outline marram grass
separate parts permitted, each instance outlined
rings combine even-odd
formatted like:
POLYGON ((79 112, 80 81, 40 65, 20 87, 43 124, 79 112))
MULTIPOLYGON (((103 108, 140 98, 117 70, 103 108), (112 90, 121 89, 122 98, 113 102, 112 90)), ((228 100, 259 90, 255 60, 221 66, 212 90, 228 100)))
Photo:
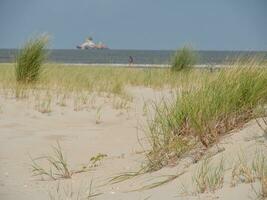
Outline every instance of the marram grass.
POLYGON ((20 50, 17 56, 16 61, 15 70, 16 80, 21 83, 28 83, 37 81, 40 75, 42 69, 42 65, 46 59, 47 58, 47 54, 45 50, 46 47, 48 43, 48 36, 44 35, 29 40, 29 41, 25 43, 24 47, 20 50))
POLYGON ((196 63, 197 56, 196 55, 193 50, 189 47, 183 47, 182 49, 177 51, 171 59, 171 67, 172 71, 179 71, 189 69, 193 67, 196 63))
POLYGON ((86 106, 90 106, 95 107, 95 96, 109 97, 111 101, 114 109, 128 109, 133 99, 128 89, 133 86, 149 87, 155 89, 173 89, 178 85, 181 87, 197 77, 209 72, 206 71, 194 70, 190 72, 173 73, 169 70, 163 69, 137 69, 85 66, 47 63, 43 65, 38 79, 33 82, 35 84, 26 84, 29 82, 17 82, 14 70, 15 66, 12 64, 0 64, 0 92, 7 97, 14 97, 18 99, 26 99, 29 101, 34 101, 35 107, 38 111, 44 113, 53 112, 53 108, 58 105, 62 106, 73 105, 75 111, 84 110, 86 106))
MULTIPOLYGON (((200 76, 209 72, 205 71, 195 70, 189 73, 188 72, 174 73, 169 70, 163 69, 134 69, 122 68, 82 66, 75 66, 49 63, 42 66, 42 72, 39 76, 34 85, 27 85, 27 89, 42 90, 47 90, 55 92, 59 91, 74 92, 82 93, 82 91, 95 92, 105 92, 120 95, 124 93, 127 86, 140 86, 149 87, 154 89, 173 88, 177 86, 188 85, 187 82, 194 80, 199 76, 200 76)), ((3 89, 13 89, 17 87, 16 78, 13 72, 14 68, 11 64, 0 64, 0 87, 3 89)))
POLYGON ((207 147, 213 144, 218 140, 219 136, 241 126, 245 123, 263 113, 263 109, 267 102, 267 68, 259 65, 256 60, 252 59, 248 63, 240 65, 239 62, 228 68, 223 69, 208 76, 204 76, 200 77, 199 85, 181 91, 173 101, 163 101, 161 104, 155 105, 156 115, 153 120, 149 121, 149 136, 152 149, 148 155, 149 165, 153 171, 166 165, 169 161, 179 157, 186 152, 197 143, 207 147))

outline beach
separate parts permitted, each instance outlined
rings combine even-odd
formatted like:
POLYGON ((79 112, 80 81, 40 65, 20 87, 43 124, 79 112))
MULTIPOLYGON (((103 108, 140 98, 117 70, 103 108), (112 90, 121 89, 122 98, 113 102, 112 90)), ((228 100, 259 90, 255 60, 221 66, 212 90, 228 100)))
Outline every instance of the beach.
POLYGON ((252 119, 221 136, 215 144, 206 149, 198 145, 193 150, 174 160, 170 160, 164 167, 147 172, 138 173, 147 164, 147 154, 151 149, 149 130, 149 122, 157 113, 154 106, 163 100, 172 101, 181 89, 187 87, 189 83, 193 85, 202 83, 195 77, 214 76, 209 70, 195 70, 178 75, 167 69, 148 69, 93 67, 47 64, 39 82, 33 85, 16 85, 11 64, 2 64, 0 68, 1 72, 0 119, 1 140, 0 155, 0 196, 4 199, 86 199, 227 199, 249 199, 256 197, 261 189, 260 179, 254 178, 248 180, 239 174, 235 176, 235 168, 242 165, 240 158, 244 159, 244 163, 251 163, 256 156, 266 154, 266 134, 258 124, 265 126, 261 118, 252 119), (213 188, 201 191, 194 180, 195 174, 206 159, 210 159, 213 169, 217 169, 223 159, 223 180, 219 179, 213 188), (49 161, 58 158, 58 152, 62 153, 63 161, 67 163, 67 171, 61 170, 57 171, 49 161), (45 174, 43 169, 47 170, 45 174))
POLYGON ((267 200, 267 25, 267 1, 238 0, 234 1, 181 1, 127 1, 119 0, 105 1, 37 0, 17 1, 0 0, 0 141, 0 200, 239 200, 267 200))

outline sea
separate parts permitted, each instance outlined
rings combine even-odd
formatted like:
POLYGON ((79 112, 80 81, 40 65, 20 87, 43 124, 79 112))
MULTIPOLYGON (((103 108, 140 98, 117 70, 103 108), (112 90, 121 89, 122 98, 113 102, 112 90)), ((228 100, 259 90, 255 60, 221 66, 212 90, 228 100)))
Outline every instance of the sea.
MULTIPOLYGON (((175 51, 169 50, 124 50, 102 49, 90 49, 86 50, 74 49, 57 49, 53 50, 49 50, 48 58, 49 62, 57 63, 80 64, 128 64, 130 55, 133 59, 134 64, 157 65, 164 65, 169 64, 172 56, 174 55, 175 51)), ((222 64, 228 62, 232 62, 238 58, 242 57, 253 56, 259 56, 267 60, 267 51, 194 51, 197 56, 197 64, 202 65, 217 65, 222 64)), ((18 49, 0 49, 0 63, 10 63, 15 61, 16 56, 18 52, 18 49)))

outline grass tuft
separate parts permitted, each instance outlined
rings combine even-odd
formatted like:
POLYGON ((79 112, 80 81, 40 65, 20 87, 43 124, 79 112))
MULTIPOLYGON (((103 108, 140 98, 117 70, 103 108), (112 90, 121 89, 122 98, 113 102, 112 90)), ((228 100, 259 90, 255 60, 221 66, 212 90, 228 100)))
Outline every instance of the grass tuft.
POLYGON ((62 149, 59 143, 58 142, 56 147, 52 147, 54 154, 55 155, 49 156, 44 156, 33 159, 31 159, 32 161, 32 172, 33 176, 41 176, 43 179, 43 176, 48 177, 53 180, 63 179, 67 179, 71 178, 73 174, 75 174, 85 172, 89 170, 87 166, 84 167, 80 170, 71 170, 67 161, 64 155, 63 154, 62 149), (43 167, 41 163, 50 165, 49 166, 49 168, 47 168, 43 167))
POLYGON ((239 155, 239 159, 232 170, 232 178, 231 185, 234 186, 241 183, 251 183, 251 186, 253 190, 256 195, 257 199, 266 199, 267 197, 267 164, 266 155, 265 157, 266 152, 260 151, 261 152, 257 151, 256 150, 254 159, 250 162, 247 162, 246 158, 245 156, 241 157, 239 155), (259 181, 260 185, 260 189, 255 189, 255 188, 252 183, 256 182, 254 181, 259 181))
POLYGON ((179 71, 187 69, 190 69, 196 62, 196 56, 192 49, 188 47, 184 47, 180 50, 178 50, 172 58, 171 61, 171 69, 174 71, 179 71))
POLYGON ((71 178, 72 173, 71 172, 69 168, 69 166, 63 154, 61 147, 59 143, 57 143, 57 147, 51 147, 53 148, 54 156, 44 156, 34 159, 32 159, 32 170, 33 176, 42 176, 44 175, 49 177, 54 180, 56 180, 62 178, 71 178), (43 167, 39 164, 36 162, 41 160, 46 160, 48 163, 50 167, 48 170, 43 167))
POLYGON ((44 51, 47 45, 49 40, 47 35, 43 35, 29 40, 19 52, 18 56, 17 56, 15 68, 16 80, 21 83, 30 83, 38 80, 39 77, 41 72, 41 67, 43 63, 46 59, 48 54, 44 51))
POLYGON ((204 159, 193 176, 192 179, 198 193, 203 193, 209 191, 215 191, 215 190, 220 188, 223 186, 224 176, 224 165, 223 160, 222 158, 218 166, 217 165, 215 166, 211 164, 211 160, 209 159, 204 159))
POLYGON ((148 135, 152 149, 148 155, 148 165, 152 166, 152 170, 156 170, 168 164, 190 150, 194 145, 199 144, 206 148, 213 144, 218 140, 219 136, 225 134, 230 131, 241 126, 250 120, 258 116, 258 109, 262 109, 267 102, 267 68, 259 65, 257 61, 252 59, 244 65, 236 64, 235 65, 210 74, 203 75, 198 81, 199 84, 180 90, 176 97, 171 101, 164 100, 160 103, 155 105, 156 116, 149 122, 149 128, 148 135))

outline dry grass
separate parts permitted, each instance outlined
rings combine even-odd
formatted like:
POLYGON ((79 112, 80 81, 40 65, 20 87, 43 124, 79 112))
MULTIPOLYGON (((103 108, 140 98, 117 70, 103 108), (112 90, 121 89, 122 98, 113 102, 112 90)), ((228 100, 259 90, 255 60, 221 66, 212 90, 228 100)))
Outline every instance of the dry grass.
POLYGON ((267 109, 265 109, 262 114, 263 118, 262 116, 259 121, 259 119, 256 119, 257 122, 259 126, 264 132, 266 135, 267 133, 267 117, 266 119, 267 113, 267 109))
POLYGON ((261 153, 257 153, 255 158, 254 159, 252 163, 252 167, 251 167, 254 174, 255 178, 259 180, 260 182, 261 187, 259 191, 256 191, 257 197, 260 199, 266 199, 267 197, 267 161, 266 156, 264 153, 260 152, 261 153))
POLYGON ((101 114, 102 110, 101 112, 102 106, 99 106, 96 111, 96 122, 94 123, 99 124, 100 124, 102 120, 102 112, 101 114))
POLYGON ((248 162, 246 156, 239 156, 238 160, 235 164, 232 170, 232 177, 231 186, 236 186, 237 184, 244 183, 251 183, 252 190, 253 190, 256 195, 257 199, 262 199, 262 200, 267 198, 267 162, 266 157, 264 151, 256 151, 254 159, 253 158, 251 162, 248 162), (255 189, 254 185, 252 183, 257 182, 255 181, 259 181, 260 185, 260 189, 255 189))
POLYGON ((195 169, 195 170, 192 176, 192 181, 190 185, 183 183, 186 181, 182 179, 181 186, 180 190, 181 192, 181 196, 189 196, 196 195, 200 193, 209 192, 213 192, 218 189, 222 188, 224 185, 228 185, 230 179, 230 187, 234 187, 240 184, 250 184, 255 196, 252 196, 258 199, 265 199, 267 196, 266 189, 267 161, 265 157, 266 149, 262 149, 257 151, 252 155, 256 156, 252 159, 243 153, 238 155, 237 159, 233 160, 233 165, 231 165, 232 161, 229 160, 229 157, 224 157, 225 159, 220 160, 207 158, 202 160, 195 169), (192 183, 193 189, 191 186, 192 183))
POLYGON ((223 186, 224 178, 224 163, 222 158, 220 162, 218 165, 216 165, 212 164, 210 159, 206 159, 202 161, 200 165, 197 169, 192 178, 193 185, 195 186, 196 190, 198 193, 202 193, 210 191, 214 191, 222 187, 223 186))
POLYGON ((253 183, 255 180, 255 174, 254 174, 250 164, 246 159, 244 155, 240 156, 239 156, 237 161, 233 167, 232 172, 231 185, 232 187, 235 186, 240 183, 253 183))

